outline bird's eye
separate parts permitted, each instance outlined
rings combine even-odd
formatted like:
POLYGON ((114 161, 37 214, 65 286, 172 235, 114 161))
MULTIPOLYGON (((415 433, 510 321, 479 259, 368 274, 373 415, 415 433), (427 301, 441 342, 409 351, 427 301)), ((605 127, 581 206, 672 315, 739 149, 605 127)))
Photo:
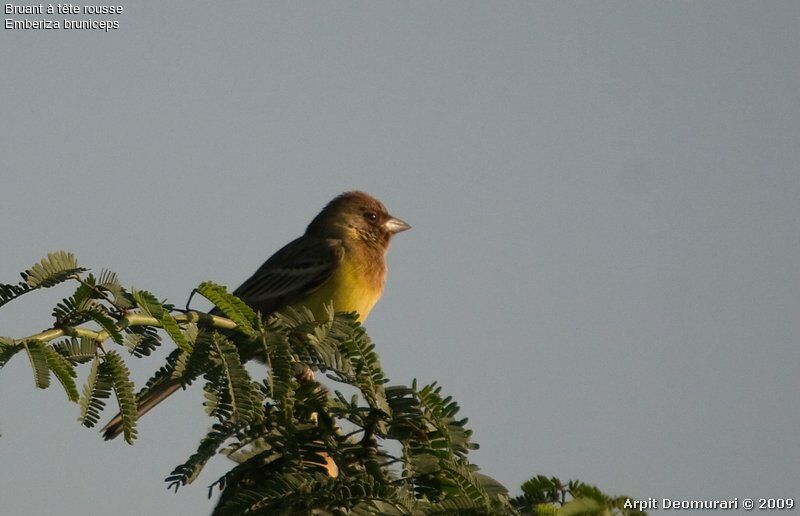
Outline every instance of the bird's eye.
POLYGON ((365 216, 368 220, 373 221, 373 222, 377 220, 377 214, 374 212, 367 212, 366 211, 365 216))

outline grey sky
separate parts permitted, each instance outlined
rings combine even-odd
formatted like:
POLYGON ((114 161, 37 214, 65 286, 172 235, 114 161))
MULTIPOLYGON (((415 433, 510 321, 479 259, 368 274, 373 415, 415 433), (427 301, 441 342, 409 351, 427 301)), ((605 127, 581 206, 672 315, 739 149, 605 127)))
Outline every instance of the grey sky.
MULTIPOLYGON (((661 498, 799 497, 800 253, 800 2, 411 2, 127 2, 117 31, 0 31, 1 282, 16 282, 16 274, 53 249, 71 250, 85 266, 117 270, 124 282, 182 304, 191 288, 207 278, 235 287, 277 248, 300 234, 325 201, 347 188, 369 190, 415 228, 393 242, 387 291, 366 323, 393 383, 438 380, 460 403, 481 446, 473 461, 512 489, 535 473, 582 479, 609 492, 661 498)), ((75 422, 78 411, 55 386, 45 392, 34 389, 28 362, 20 356, 0 373, 0 514, 82 514, 90 506, 99 514, 207 514, 206 489, 230 464, 215 460, 192 486, 170 494, 161 479, 193 452, 208 423, 196 388, 142 419, 136 446, 105 442, 75 422)), ((49 325, 49 310, 67 289, 33 295, 0 310, 0 335, 23 336, 49 325)), ((130 363, 139 383, 159 364, 152 359, 130 363)))

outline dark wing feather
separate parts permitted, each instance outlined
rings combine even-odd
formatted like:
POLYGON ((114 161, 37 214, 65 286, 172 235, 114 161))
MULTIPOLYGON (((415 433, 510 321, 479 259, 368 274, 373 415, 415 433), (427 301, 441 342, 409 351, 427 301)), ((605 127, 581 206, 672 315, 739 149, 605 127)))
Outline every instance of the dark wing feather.
POLYGON ((288 244, 273 255, 247 280, 233 292, 254 309, 266 315, 281 309, 302 299, 327 281, 340 262, 344 254, 344 248, 340 240, 319 238, 306 235, 288 244))

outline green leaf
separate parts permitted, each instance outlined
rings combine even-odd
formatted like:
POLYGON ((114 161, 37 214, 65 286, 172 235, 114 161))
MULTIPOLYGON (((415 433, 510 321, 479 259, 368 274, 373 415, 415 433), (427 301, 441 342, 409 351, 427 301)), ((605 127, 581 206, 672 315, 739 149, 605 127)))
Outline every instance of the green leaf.
POLYGON ((609 505, 612 501, 595 486, 590 485, 577 481, 571 481, 569 484, 569 489, 571 494, 575 499, 582 498, 587 498, 592 499, 603 505, 609 505))
POLYGON ((491 504, 491 500, 487 492, 479 479, 475 476, 473 467, 459 460, 445 460, 441 462, 442 466, 442 473, 451 487, 444 490, 447 494, 446 498, 452 498, 456 499, 464 497, 468 499, 477 507, 481 507, 488 508, 491 504))
POLYGON ((271 330, 288 331, 292 352, 300 363, 318 366, 323 371, 334 371, 340 378, 331 378, 347 383, 352 383, 354 372, 349 361, 340 351, 340 341, 350 338, 354 331, 353 320, 344 314, 339 314, 335 317, 331 307, 327 305, 327 316, 318 321, 313 313, 304 306, 297 309, 291 308, 274 315, 271 320, 271 330))
POLYGON ((477 472, 473 472, 474 476, 486 492, 492 497, 502 496, 505 497, 508 495, 508 489, 497 480, 487 475, 477 472))
POLYGON ((387 380, 380 364, 378 356, 374 351, 375 347, 364 330, 351 314, 338 314, 335 322, 346 327, 349 335, 340 335, 338 341, 340 353, 350 362, 350 368, 355 376, 355 384, 360 390, 371 407, 378 409, 388 415, 391 411, 386 399, 386 395, 383 387, 387 380))
POLYGON ((50 383, 50 371, 43 350, 43 343, 36 341, 26 341, 21 344, 26 350, 30 361, 34 376, 35 383, 38 388, 44 389, 48 387, 50 383))
POLYGON ((562 493, 565 489, 560 480, 555 477, 549 478, 543 475, 537 475, 522 484, 521 488, 524 496, 528 503, 534 505, 541 504, 560 503, 562 497, 562 493))
POLYGON ((293 404, 292 395, 294 391, 294 368, 295 360, 291 350, 286 332, 275 329, 268 329, 258 322, 259 339, 264 351, 268 368, 268 377, 269 395, 279 403, 283 409, 286 416, 293 412, 293 404))
POLYGON ((1 306, 34 289, 29 286, 26 283, 22 282, 16 285, 12 284, 4 284, 0 283, 0 306, 1 306))
POLYGON ((145 356, 149 356, 155 348, 161 344, 161 338, 156 329, 150 326, 134 326, 125 328, 125 334, 123 342, 126 347, 131 351, 129 352, 138 358, 145 356))
POLYGON ((104 299, 102 290, 96 286, 94 276, 89 274, 87 278, 80 284, 72 296, 64 299, 58 303, 53 311, 53 315, 56 319, 56 326, 60 327, 67 326, 75 326, 90 320, 97 322, 115 343, 122 344, 122 336, 117 326, 117 321, 111 317, 108 308, 99 301, 104 299))
POLYGON ((39 262, 21 274, 24 281, 18 284, 0 284, 0 307, 26 293, 37 289, 50 287, 65 281, 71 277, 86 270, 78 265, 73 255, 62 251, 49 254, 39 262))
POLYGON ((114 306, 121 310, 125 310, 131 308, 133 305, 130 294, 124 289, 120 283, 116 273, 103 269, 97 281, 97 287, 101 290, 110 293, 113 298, 111 301, 114 306))
POLYGON ((422 388, 418 393, 419 400, 427 421, 433 427, 433 431, 429 433, 431 448, 444 448, 461 457, 465 457, 469 450, 477 448, 475 444, 469 442, 472 431, 465 428, 467 419, 456 420, 455 416, 460 409, 450 396, 442 398, 441 389, 435 382, 422 388))
POLYGON ((202 332, 194 339, 193 348, 191 353, 186 353, 181 350, 179 355, 176 355, 171 377, 175 379, 179 379, 183 385, 189 385, 197 378, 205 374, 216 366, 210 355, 211 349, 213 345, 213 333, 202 332))
POLYGON ((50 254, 32 267, 21 274, 25 282, 30 288, 51 287, 68 279, 72 276, 80 273, 86 270, 78 265, 73 254, 59 251, 50 254))
POLYGON ((242 364, 235 344, 218 333, 214 333, 212 343, 212 349, 215 355, 220 361, 219 381, 214 382, 219 399, 214 411, 215 415, 241 422, 246 422, 255 418, 259 408, 259 394, 246 370, 242 364))
POLYGON ((57 303, 52 313, 56 320, 56 326, 75 326, 84 323, 90 319, 83 311, 91 307, 92 300, 89 298, 82 298, 79 294, 84 285, 80 286, 76 294, 71 297, 65 298, 61 302, 57 303))
POLYGON ((96 340, 81 337, 80 339, 72 338, 57 343, 52 347, 57 353, 68 360, 71 364, 75 365, 85 363, 95 358, 97 354, 98 344, 96 340))
POLYGON ((100 413, 105 406, 105 400, 108 399, 113 388, 112 381, 106 372, 101 372, 100 367, 100 361, 99 357, 95 357, 92 363, 89 375, 83 389, 82 395, 79 401, 80 411, 79 421, 85 426, 91 428, 99 421, 100 413))
POLYGON ((241 489, 231 493, 226 489, 212 516, 233 516, 245 514, 303 514, 299 507, 290 505, 292 499, 301 496, 309 496, 313 491, 315 486, 314 479, 311 475, 299 471, 295 473, 289 473, 265 479, 258 484, 258 489, 241 489))
POLYGON ((176 492, 179 487, 192 482, 196 479, 203 467, 216 453, 225 440, 235 433, 235 427, 231 425, 214 424, 209 432, 201 441, 197 451, 183 464, 175 468, 169 476, 165 479, 169 484, 168 488, 174 489, 176 492))
POLYGON ((182 332, 176 320, 172 317, 167 309, 150 293, 146 291, 138 291, 134 290, 132 293, 137 305, 143 312, 158 320, 167 334, 169 335, 178 347, 188 353, 192 351, 192 347, 182 332))
POLYGON ((97 323, 107 332, 109 336, 116 344, 123 344, 123 337, 117 325, 116 321, 109 316, 104 308, 103 308, 98 305, 91 309, 84 311, 91 319, 97 323))
POLYGON ((165 364, 148 379, 144 386, 136 395, 138 400, 151 396, 153 392, 158 391, 173 378, 176 363, 185 353, 177 347, 166 358, 165 364))
POLYGON ((14 355, 23 348, 20 344, 15 343, 13 339, 6 337, 0 337, 0 368, 4 367, 11 358, 14 355))
POLYGON ((589 498, 577 498, 563 505, 557 512, 558 516, 611 516, 611 512, 596 500, 589 498))
POLYGON ((258 319, 257 314, 246 304, 237 297, 232 294, 228 293, 226 288, 211 282, 204 282, 197 287, 197 292, 209 300, 229 319, 236 323, 239 330, 249 335, 253 336, 256 332, 254 327, 258 319))
POLYGON ((110 380, 112 387, 117 399, 122 420, 124 438, 131 445, 136 437, 137 405, 133 389, 134 385, 130 378, 130 373, 121 357, 115 351, 109 351, 103 357, 103 363, 100 365, 99 372, 101 376, 107 376, 110 380))
POLYGON ((76 373, 72 364, 65 358, 61 355, 51 346, 44 346, 43 351, 46 359, 47 365, 62 385, 66 393, 69 400, 73 402, 77 402, 79 398, 79 394, 75 383, 76 373))
POLYGON ((556 505, 548 503, 541 503, 534 506, 533 505, 533 509, 535 516, 557 516, 559 508, 556 505))
POLYGON ((270 444, 268 440, 269 435, 276 422, 268 417, 264 419, 246 426, 237 430, 234 441, 224 448, 221 453, 236 463, 241 464, 258 454, 270 449, 270 444))

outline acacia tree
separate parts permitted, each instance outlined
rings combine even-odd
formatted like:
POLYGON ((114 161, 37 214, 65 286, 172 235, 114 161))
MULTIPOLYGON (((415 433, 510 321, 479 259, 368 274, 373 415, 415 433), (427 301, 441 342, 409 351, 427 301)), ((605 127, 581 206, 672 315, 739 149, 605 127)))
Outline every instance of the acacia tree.
POLYGON ((270 514, 499 514, 642 514, 624 507, 625 497, 611 498, 592 486, 537 475, 521 486, 522 494, 511 499, 504 487, 469 462, 469 451, 477 448, 456 403, 435 384, 390 385, 371 342, 354 313, 329 313, 325 320, 316 320, 309 310, 289 311, 263 318, 222 286, 207 281, 195 291, 212 302, 225 317, 176 307, 145 291, 124 288, 114 273, 103 270, 97 277, 79 265, 72 254, 56 251, 24 272, 18 284, 0 284, 0 307, 29 292, 67 282, 77 283, 72 295, 55 304, 51 328, 25 338, 0 337, 0 369, 16 354, 28 355, 36 388, 47 388, 55 376, 70 401, 79 404, 79 421, 86 427, 94 427, 112 394, 121 415, 123 438, 132 445, 136 439, 137 401, 162 383, 178 381, 185 387, 199 380, 203 385, 206 412, 214 422, 194 452, 165 479, 174 490, 196 480, 207 461, 219 453, 235 461, 231 469, 209 487, 222 491, 213 515, 270 514), (164 341, 166 335, 175 346, 162 365, 137 393, 125 361, 146 357, 164 341), (255 360, 264 364, 263 378, 253 378, 243 364, 255 360), (89 369, 81 392, 76 383, 78 366, 89 369), (349 398, 333 386, 354 391, 349 398))

